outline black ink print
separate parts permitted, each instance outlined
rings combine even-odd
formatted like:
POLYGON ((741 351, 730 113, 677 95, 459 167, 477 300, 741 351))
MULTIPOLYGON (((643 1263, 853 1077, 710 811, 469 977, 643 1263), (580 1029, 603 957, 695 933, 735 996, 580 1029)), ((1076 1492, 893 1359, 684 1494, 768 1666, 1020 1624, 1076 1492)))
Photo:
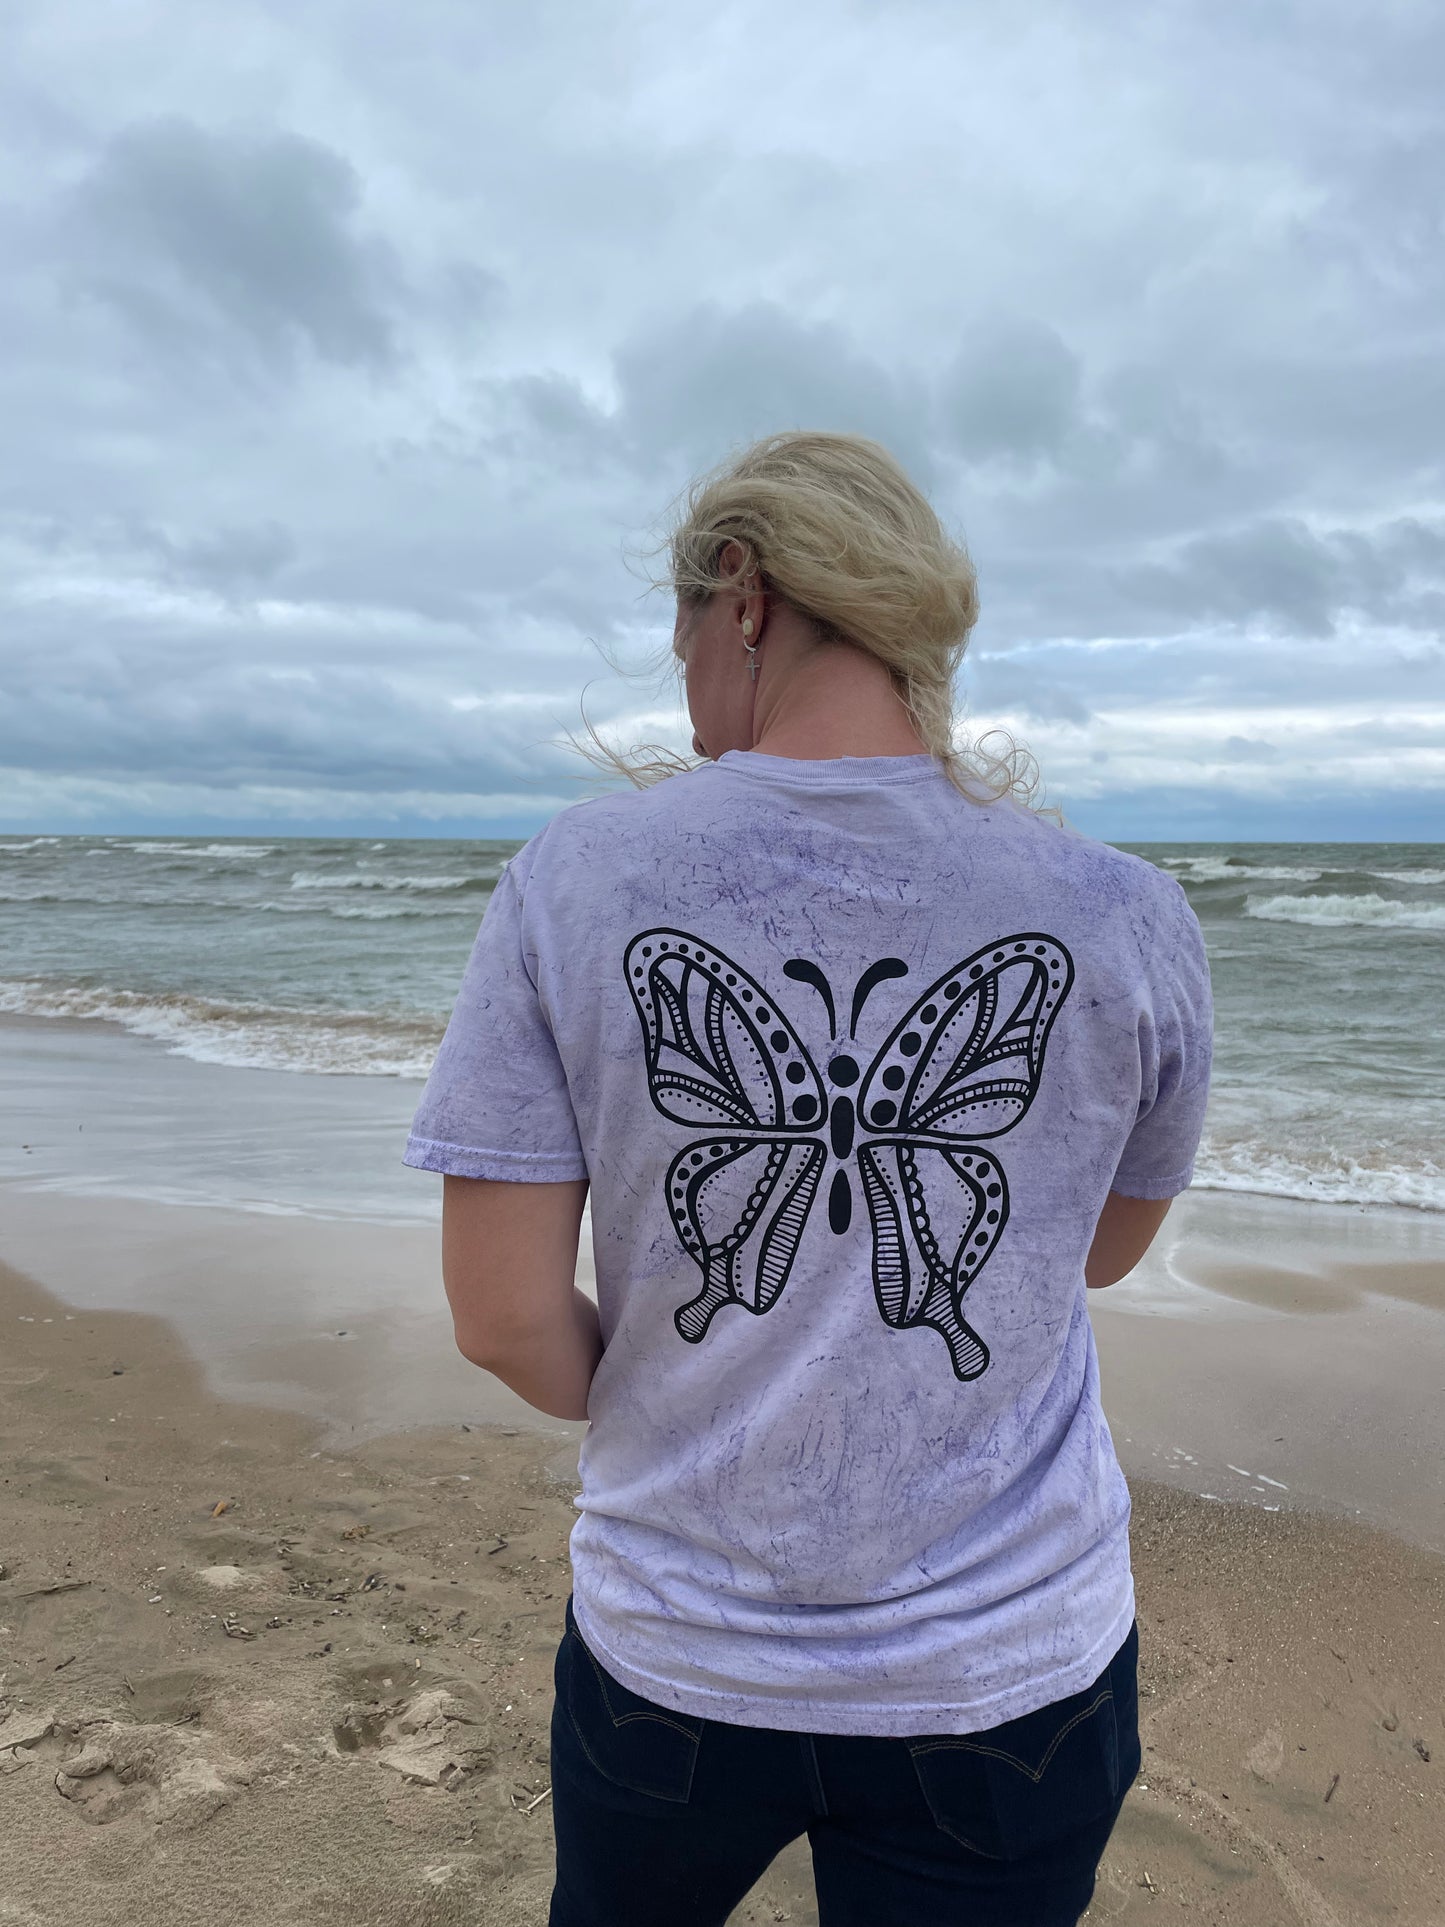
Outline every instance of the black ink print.
POLYGON ((830 1155, 837 1166, 826 1191, 828 1226, 840 1236, 852 1225, 855 1167, 872 1228, 874 1293, 884 1322, 898 1330, 927 1325, 944 1337, 957 1378, 975 1378, 988 1366, 988 1348, 963 1317, 963 1297, 998 1242, 1010 1211, 1004 1170, 979 1141, 1003 1135, 1023 1116, 1037 1093, 1047 1035, 1073 980, 1073 964, 1064 946, 1043 934, 1018 934, 975 952, 920 995, 863 1069, 853 1041, 865 1003, 882 983, 908 974, 899 958, 880 959, 862 973, 851 1001, 848 1038, 839 1043, 833 990, 817 964, 798 958, 783 964, 784 976, 816 989, 827 1013, 831 1044, 822 1072, 790 1021, 756 978, 717 949, 687 932, 655 928, 631 940, 623 968, 643 1028, 649 1096, 665 1118, 708 1132, 681 1149, 666 1174, 667 1205, 679 1239, 703 1275, 702 1291, 674 1314, 679 1334, 698 1344, 718 1309, 732 1303, 761 1316, 776 1302, 787 1282, 830 1155))

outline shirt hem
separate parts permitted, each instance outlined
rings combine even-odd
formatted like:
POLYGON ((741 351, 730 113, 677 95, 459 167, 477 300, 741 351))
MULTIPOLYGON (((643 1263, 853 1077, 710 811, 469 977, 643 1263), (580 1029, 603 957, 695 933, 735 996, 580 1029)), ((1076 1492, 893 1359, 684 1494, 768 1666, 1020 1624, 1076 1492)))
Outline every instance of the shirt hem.
POLYGON ((1189 1188, 1193 1177, 1193 1164, 1183 1171, 1166 1178, 1150 1179, 1145 1178, 1133 1179, 1117 1173, 1110 1186, 1111 1191, 1123 1196, 1144 1200, 1160 1200, 1178 1195, 1189 1188))
POLYGON ((1106 1630, 1081 1657, 1046 1677, 974 1700, 902 1706, 886 1701, 818 1702, 774 1694, 718 1693, 703 1687, 678 1685, 642 1672, 622 1660, 597 1634, 586 1605, 574 1595, 573 1612, 580 1634, 602 1665, 628 1690, 671 1711, 738 1726, 841 1736, 912 1738, 988 1731, 1067 1698, 1094 1683, 1127 1638, 1136 1616, 1132 1573, 1127 1574, 1124 1602, 1106 1630))
POLYGON ((408 1138, 402 1161, 407 1166, 449 1175, 508 1181, 559 1182, 587 1179, 589 1172, 583 1159, 569 1154, 523 1153, 495 1151, 412 1136, 408 1138))

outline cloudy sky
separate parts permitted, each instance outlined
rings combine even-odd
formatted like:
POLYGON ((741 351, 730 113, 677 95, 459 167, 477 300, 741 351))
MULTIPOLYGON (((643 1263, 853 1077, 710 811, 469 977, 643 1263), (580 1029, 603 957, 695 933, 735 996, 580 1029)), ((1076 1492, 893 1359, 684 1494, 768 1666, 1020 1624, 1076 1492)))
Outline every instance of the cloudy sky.
POLYGON ((689 474, 755 433, 796 425, 868 431, 900 454, 975 552, 985 606, 962 689, 972 728, 1004 722, 1037 752, 1054 801, 1102 837, 1438 838, 1445 834, 1445 13, 1435 0, 992 6, 965 0, 541 3, 129 0, 20 3, 0 23, 0 410, 0 824, 7 828, 520 835, 579 794, 576 760, 558 744, 580 709, 620 737, 687 740, 668 681, 626 675, 670 632, 671 609, 642 582, 636 554, 689 474))

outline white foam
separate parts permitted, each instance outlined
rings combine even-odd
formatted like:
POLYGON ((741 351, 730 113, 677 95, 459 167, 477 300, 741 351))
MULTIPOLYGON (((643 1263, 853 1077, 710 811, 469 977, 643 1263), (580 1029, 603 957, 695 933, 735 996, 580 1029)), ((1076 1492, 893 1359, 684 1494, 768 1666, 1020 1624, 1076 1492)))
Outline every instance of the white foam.
POLYGON ((125 851, 141 854, 181 855, 211 858, 255 859, 274 853, 275 845, 211 843, 205 844, 163 840, 138 840, 127 842, 117 842, 101 847, 108 851, 125 851))
POLYGON ((495 874, 481 874, 426 876, 389 876, 354 873, 333 874, 308 872, 295 872, 292 877, 290 887, 294 890, 368 889, 383 890, 447 891, 471 888, 495 882, 495 874))
POLYGON ((1260 920, 1304 924, 1319 927, 1343 927, 1348 926, 1445 931, 1445 905, 1412 905, 1370 894, 1355 896, 1344 895, 1252 897, 1247 898, 1244 915, 1260 920))
POLYGON ((216 909, 249 915, 253 907, 302 911, 310 906, 303 904, 264 904, 252 907, 233 896, 207 896, 188 892, 186 887, 142 889, 120 883, 118 889, 102 891, 94 886, 82 891, 58 889, 38 879, 30 890, 0 890, 0 903, 75 904, 92 909, 110 905, 156 909, 216 909))
POLYGON ((1433 886, 1445 884, 1445 869, 1415 869, 1411 870, 1369 870, 1365 874, 1385 880, 1410 884, 1433 886))
POLYGON ((325 914, 337 920, 367 920, 372 921, 453 915, 476 916, 475 899, 464 903, 357 905, 333 905, 325 907, 325 914))
POLYGON ((295 1071, 324 1075, 352 1075, 424 1078, 430 1069, 444 1026, 424 1020, 391 1020, 372 1013, 343 1010, 294 1010, 174 994, 145 994, 106 987, 71 987, 30 980, 0 980, 0 1012, 45 1018, 103 1020, 164 1045, 170 1053, 197 1061, 240 1068, 295 1071))
POLYGON ((480 914, 480 900, 471 894, 456 900, 438 898, 415 902, 372 904, 331 903, 322 898, 309 895, 296 900, 274 899, 262 901, 251 907, 255 913, 318 917, 340 920, 388 921, 398 919, 435 919, 441 917, 462 917, 477 920, 480 914))
POLYGON ((1273 880, 1311 882, 1317 881, 1324 873, 1320 868, 1282 865, 1248 865, 1221 858, 1198 857, 1185 859, 1166 859, 1170 866, 1179 868, 1181 881, 1199 883, 1229 881, 1273 880))
POLYGON ((1445 1211, 1445 1170, 1422 1151, 1418 1162, 1368 1164, 1348 1155, 1319 1152, 1313 1164, 1265 1143, 1248 1143, 1219 1147, 1206 1138, 1197 1160, 1193 1182, 1195 1189, 1263 1195, 1339 1204, 1400 1206, 1427 1211, 1445 1211))

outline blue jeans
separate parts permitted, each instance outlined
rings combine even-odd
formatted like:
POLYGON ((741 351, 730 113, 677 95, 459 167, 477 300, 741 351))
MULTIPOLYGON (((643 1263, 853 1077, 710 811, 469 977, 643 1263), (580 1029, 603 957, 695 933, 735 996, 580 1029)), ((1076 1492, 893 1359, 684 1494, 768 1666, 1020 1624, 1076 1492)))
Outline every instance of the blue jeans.
POLYGON ((1039 1711, 980 1733, 906 1738, 818 1735, 735 1725, 671 1711, 630 1692, 604 1669, 577 1632, 570 1600, 555 1669, 551 1770, 558 1865, 549 1927, 720 1927, 782 1848, 805 1832, 810 1840, 821 1927, 1071 1927, 1091 1899, 1099 1860, 1141 1759, 1137 1722, 1137 1628, 1090 1688, 1039 1711))

